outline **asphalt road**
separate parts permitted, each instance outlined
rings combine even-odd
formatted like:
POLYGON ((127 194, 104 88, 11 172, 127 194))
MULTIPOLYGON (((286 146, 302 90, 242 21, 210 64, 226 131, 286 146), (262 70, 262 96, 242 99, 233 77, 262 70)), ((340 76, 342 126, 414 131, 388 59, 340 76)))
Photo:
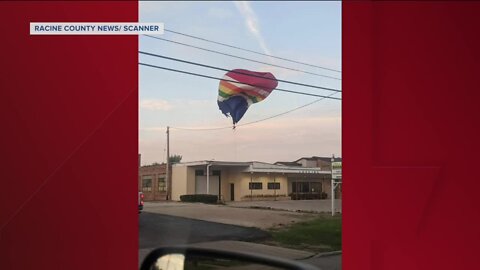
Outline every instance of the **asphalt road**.
POLYGON ((259 229, 210 222, 190 219, 146 212, 139 214, 139 249, 150 249, 162 246, 169 246, 211 241, 226 240, 257 241, 268 238, 267 233, 259 229))
POLYGON ((342 268, 342 255, 340 254, 338 255, 324 256, 320 257, 316 257, 304 260, 302 262, 311 264, 316 266, 323 270, 341 270, 342 268))
MULTIPOLYGON (((150 251, 160 246, 168 246, 225 240, 248 241, 255 242, 260 241, 269 237, 267 233, 259 229, 211 222, 147 212, 143 212, 139 216, 139 264, 150 251)), ((335 255, 326 257, 314 257, 303 261, 312 264, 324 270, 341 270, 341 255, 335 255)))

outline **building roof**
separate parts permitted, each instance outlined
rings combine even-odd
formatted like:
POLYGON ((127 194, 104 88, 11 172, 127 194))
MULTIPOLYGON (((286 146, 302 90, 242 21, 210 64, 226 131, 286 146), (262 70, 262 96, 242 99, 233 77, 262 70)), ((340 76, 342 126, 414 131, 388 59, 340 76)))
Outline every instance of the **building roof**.
MULTIPOLYGON (((310 157, 303 157, 293 162, 297 163, 301 160, 305 160, 314 161, 320 160, 328 162, 331 162, 332 157, 322 157, 314 156, 310 157)), ((342 158, 340 157, 335 157, 334 160, 335 162, 342 161, 342 158)))
POLYGON ((142 174, 152 174, 150 173, 157 174, 165 174, 166 170, 166 164, 164 163, 160 164, 154 164, 141 166, 139 169, 139 173, 142 174))
POLYGON ((210 164, 211 166, 238 167, 242 172, 259 173, 280 173, 303 174, 331 174, 331 171, 323 171, 319 168, 315 167, 305 167, 293 166, 279 165, 263 162, 254 161, 246 162, 215 161, 215 160, 207 161, 209 160, 203 160, 205 161, 200 161, 180 163, 174 164, 175 167, 180 166, 205 166, 210 164))
POLYGON ((249 166, 250 164, 250 162, 237 162, 227 161, 207 160, 204 160, 200 161, 184 162, 172 164, 172 166, 191 166, 206 165, 210 164, 213 166, 241 166, 239 167, 245 166, 249 166))
POLYGON ((139 168, 150 167, 157 167, 166 166, 166 164, 164 163, 158 164, 160 163, 156 163, 156 164, 143 165, 139 168))
POLYGON ((323 171, 319 168, 315 167, 304 167, 294 166, 278 165, 266 163, 256 162, 252 162, 252 165, 244 172, 253 172, 276 173, 282 173, 305 174, 331 174, 331 171, 323 171))
POLYGON ((301 164, 296 162, 279 161, 278 161, 273 164, 278 165, 293 166, 301 166, 301 164))

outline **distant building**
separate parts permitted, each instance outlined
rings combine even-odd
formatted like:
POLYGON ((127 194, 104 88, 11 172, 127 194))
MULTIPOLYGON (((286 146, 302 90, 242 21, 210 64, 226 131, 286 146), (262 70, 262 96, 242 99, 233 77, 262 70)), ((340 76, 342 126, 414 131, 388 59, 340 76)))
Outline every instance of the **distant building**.
POLYGON ((211 194, 218 195, 221 200, 226 201, 257 200, 290 199, 311 199, 330 198, 331 188, 331 171, 313 167, 291 166, 258 162, 197 161, 199 162, 180 163, 172 165, 172 200, 180 200, 180 195, 191 194, 211 194))
MULTIPOLYGON (((325 171, 332 171, 332 157, 324 157, 314 156, 312 157, 303 157, 295 161, 291 162, 287 162, 281 161, 275 162, 276 165, 297 166, 304 167, 311 167, 320 168, 320 170, 325 171)), ((340 185, 336 188, 335 192, 335 196, 337 199, 341 199, 342 194, 341 190, 342 186, 340 185)), ((335 163, 342 162, 342 158, 335 157, 334 160, 335 163)), ((330 190, 329 195, 331 192, 330 190)))
MULTIPOLYGON (((139 153, 138 164, 139 168, 138 183, 138 190, 144 192, 144 201, 180 200, 180 195, 191 194, 211 194, 218 195, 221 200, 226 201, 257 200, 308 199, 324 199, 331 198, 331 180, 332 174, 330 157, 303 157, 295 161, 279 162, 273 164, 253 161, 249 162, 204 161, 181 163, 174 164, 171 168, 170 172, 172 183, 170 187, 167 182, 166 171, 166 164, 156 164, 141 166, 141 157, 139 153)), ((341 198, 341 185, 336 190, 335 198, 341 198)), ((341 162, 341 158, 335 158, 336 162, 341 162)))
POLYGON ((142 166, 140 166, 140 160, 141 156, 139 154, 139 166, 138 185, 138 189, 144 193, 144 201, 160 201, 168 199, 168 186, 166 176, 166 164, 157 164, 142 166))
MULTIPOLYGON (((331 169, 331 157, 322 157, 314 156, 312 157, 303 157, 295 161, 289 162, 281 161, 275 162, 275 164, 280 165, 293 166, 310 167, 314 167, 321 168, 321 170, 330 171, 331 169)), ((342 158, 334 158, 334 162, 339 161, 341 162, 342 158)))

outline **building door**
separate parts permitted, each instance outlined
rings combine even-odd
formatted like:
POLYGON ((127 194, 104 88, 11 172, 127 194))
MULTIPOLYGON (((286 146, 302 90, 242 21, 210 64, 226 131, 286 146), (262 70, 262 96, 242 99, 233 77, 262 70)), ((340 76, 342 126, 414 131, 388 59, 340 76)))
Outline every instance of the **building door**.
POLYGON ((231 201, 234 201, 235 200, 234 191, 234 183, 231 183, 230 186, 230 195, 231 201))
POLYGON ((204 194, 219 195, 219 177, 217 176, 210 176, 209 179, 209 191, 207 191, 207 177, 205 176, 196 176, 195 183, 195 194, 204 194))

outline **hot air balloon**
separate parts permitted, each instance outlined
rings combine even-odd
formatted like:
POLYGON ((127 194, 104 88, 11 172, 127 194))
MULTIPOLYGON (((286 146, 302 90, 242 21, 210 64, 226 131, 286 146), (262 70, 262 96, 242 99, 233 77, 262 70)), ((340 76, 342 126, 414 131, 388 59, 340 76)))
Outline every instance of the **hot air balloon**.
POLYGON ((274 75, 268 72, 257 72, 241 69, 235 69, 226 73, 220 82, 217 102, 220 109, 224 115, 232 117, 234 127, 241 119, 251 104, 259 102, 263 100, 277 87, 278 83, 274 75))

